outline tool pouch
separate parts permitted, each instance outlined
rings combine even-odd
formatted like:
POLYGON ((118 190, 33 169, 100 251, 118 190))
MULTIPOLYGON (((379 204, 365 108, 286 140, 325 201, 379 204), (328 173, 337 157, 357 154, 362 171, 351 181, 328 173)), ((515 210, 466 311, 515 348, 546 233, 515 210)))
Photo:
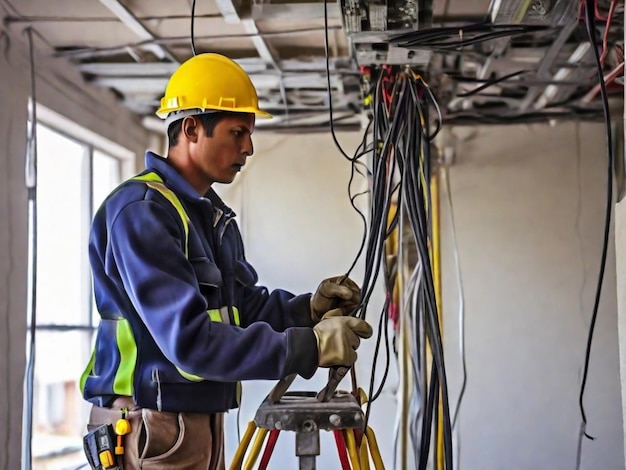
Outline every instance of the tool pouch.
POLYGON ((112 424, 105 424, 97 427, 83 437, 83 446, 88 462, 92 469, 97 470, 122 470, 121 462, 119 462, 115 454, 115 449, 116 437, 112 424))

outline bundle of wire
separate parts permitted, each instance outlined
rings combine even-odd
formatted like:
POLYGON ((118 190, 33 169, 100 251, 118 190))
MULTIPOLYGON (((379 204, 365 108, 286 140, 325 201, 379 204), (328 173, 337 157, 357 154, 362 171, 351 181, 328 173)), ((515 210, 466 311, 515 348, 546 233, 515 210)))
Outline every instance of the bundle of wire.
MULTIPOLYGON (((388 374, 390 363, 388 328, 391 320, 396 328, 396 344, 402 344, 399 360, 407 359, 408 367, 401 379, 403 391, 399 417, 410 430, 413 452, 420 470, 427 468, 432 443, 438 449, 443 438, 443 469, 452 469, 452 434, 446 376, 431 257, 432 237, 430 187, 431 169, 430 144, 441 126, 441 116, 437 102, 425 81, 408 69, 397 70, 385 65, 373 88, 371 119, 361 146, 353 158, 353 177, 362 155, 371 154, 367 174, 371 196, 368 218, 362 217, 367 227, 364 242, 357 258, 364 252, 365 270, 362 285, 362 300, 354 314, 366 318, 367 308, 380 273, 384 273, 386 296, 380 320, 369 390, 370 402, 365 416, 368 423, 372 403, 379 397, 388 374), (387 354, 384 374, 375 392, 376 370, 383 334, 387 354), (410 244, 416 248, 417 260, 411 267, 404 248, 410 244), (431 107, 439 114, 435 130, 430 133, 428 115, 431 107), (432 353, 431 364, 427 364, 427 347, 432 353), (367 145, 367 136, 371 131, 372 143, 367 145), (404 271, 410 272, 405 281, 404 271), (431 373, 427 378, 428 365, 431 373), (404 240, 407 235, 413 240, 404 240), (410 410, 406 409, 407 400, 410 410)), ((402 459, 408 458, 403 448, 402 459)), ((351 196, 352 203, 357 195, 351 196)))
POLYGON ((423 48, 447 51, 480 44, 496 39, 531 33, 549 32, 551 28, 545 25, 503 24, 496 24, 484 22, 482 23, 437 28, 413 31, 392 36, 390 42, 398 46, 408 48, 423 48))

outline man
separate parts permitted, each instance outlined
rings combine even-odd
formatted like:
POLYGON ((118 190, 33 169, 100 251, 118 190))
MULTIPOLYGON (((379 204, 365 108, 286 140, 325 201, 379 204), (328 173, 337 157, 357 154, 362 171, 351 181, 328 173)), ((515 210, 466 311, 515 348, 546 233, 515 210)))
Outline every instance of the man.
POLYGON ((166 159, 147 152, 145 172, 119 186, 107 199, 94 217, 90 241, 90 256, 97 307, 101 317, 94 353, 81 381, 84 397, 93 404, 89 430, 105 424, 123 423, 118 429, 124 469, 224 469, 223 440, 223 413, 238 406, 241 379, 279 379, 295 372, 309 379, 319 366, 353 365, 360 339, 372 336, 370 325, 348 314, 360 303, 360 290, 352 280, 341 277, 324 280, 313 295, 298 295, 257 286, 257 274, 245 258, 241 237, 232 212, 211 188, 214 183, 231 183, 253 152, 252 137, 256 115, 270 116, 258 108, 257 94, 248 75, 234 62, 218 54, 200 54, 183 63, 171 77, 157 114, 168 124, 169 151, 166 159))

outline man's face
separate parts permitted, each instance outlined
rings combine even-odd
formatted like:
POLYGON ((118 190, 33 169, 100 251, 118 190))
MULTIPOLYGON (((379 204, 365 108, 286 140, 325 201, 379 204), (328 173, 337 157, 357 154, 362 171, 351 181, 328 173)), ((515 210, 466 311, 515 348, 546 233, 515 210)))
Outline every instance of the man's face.
POLYGON ((240 113, 234 116, 230 116, 220 120, 214 128, 212 136, 207 136, 202 126, 198 121, 198 140, 190 149, 191 159, 208 184, 216 183, 231 183, 245 164, 247 157, 253 154, 253 146, 251 136, 254 130, 255 118, 254 114, 240 113))

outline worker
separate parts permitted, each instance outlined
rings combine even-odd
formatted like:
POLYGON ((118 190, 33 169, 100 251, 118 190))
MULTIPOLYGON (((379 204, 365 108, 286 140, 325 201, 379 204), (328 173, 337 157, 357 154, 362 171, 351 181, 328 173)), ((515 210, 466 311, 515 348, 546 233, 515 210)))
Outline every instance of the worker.
POLYGON ((96 303, 100 318, 94 352, 80 382, 84 398, 92 403, 88 430, 123 423, 116 432, 116 459, 126 469, 225 469, 223 414, 239 405, 241 380, 278 379, 296 373, 308 380, 319 367, 352 366, 361 339, 370 337, 373 329, 364 321, 349 315, 360 302, 360 288, 346 276, 324 279, 313 294, 296 295, 280 289, 271 291, 257 284, 257 274, 246 258, 235 215, 215 193, 213 183, 231 183, 253 153, 252 135, 256 117, 270 117, 259 108, 257 93, 248 74, 235 62, 219 54, 198 54, 180 65, 170 78, 157 115, 165 120, 169 144, 166 158, 146 152, 146 171, 120 185, 109 195, 94 217, 88 246, 96 303))

